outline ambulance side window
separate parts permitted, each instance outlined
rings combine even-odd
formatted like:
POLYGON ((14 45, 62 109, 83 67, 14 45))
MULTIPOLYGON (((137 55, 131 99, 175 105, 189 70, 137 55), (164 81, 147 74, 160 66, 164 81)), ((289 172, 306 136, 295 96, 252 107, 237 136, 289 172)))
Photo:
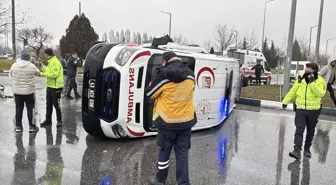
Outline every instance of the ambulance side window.
POLYGON ((185 65, 186 66, 193 71, 195 70, 195 58, 191 57, 181 56, 177 56, 180 58, 181 58, 182 61, 185 65))
POLYGON ((264 61, 264 67, 265 71, 270 71, 270 69, 267 61, 264 61))

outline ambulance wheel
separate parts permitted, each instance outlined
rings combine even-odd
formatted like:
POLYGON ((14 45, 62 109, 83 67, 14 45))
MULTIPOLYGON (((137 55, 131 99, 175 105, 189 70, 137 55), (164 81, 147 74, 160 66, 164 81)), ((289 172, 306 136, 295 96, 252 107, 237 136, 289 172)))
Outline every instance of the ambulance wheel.
POLYGON ((243 86, 246 87, 246 86, 250 86, 252 82, 252 78, 250 77, 246 78, 244 78, 243 82, 243 86))
POLYGON ((271 77, 269 77, 265 80, 267 81, 263 84, 267 85, 270 85, 271 83, 271 77))

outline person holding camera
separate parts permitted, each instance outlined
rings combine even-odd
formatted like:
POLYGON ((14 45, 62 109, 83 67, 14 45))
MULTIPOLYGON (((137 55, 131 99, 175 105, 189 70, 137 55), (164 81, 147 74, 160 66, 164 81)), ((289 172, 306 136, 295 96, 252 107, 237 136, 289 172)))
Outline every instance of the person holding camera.
POLYGON ((298 160, 302 159, 301 158, 301 154, 303 139, 303 133, 307 127, 307 131, 304 148, 304 156, 310 159, 311 155, 310 149, 314 136, 315 130, 318 120, 320 114, 321 106, 321 100, 324 96, 326 92, 326 84, 324 78, 318 75, 318 65, 315 63, 307 63, 306 66, 305 73, 302 77, 298 79, 285 97, 282 103, 284 109, 288 107, 286 106, 295 99, 296 112, 295 117, 295 123, 296 129, 294 139, 294 151, 289 153, 289 156, 298 160))

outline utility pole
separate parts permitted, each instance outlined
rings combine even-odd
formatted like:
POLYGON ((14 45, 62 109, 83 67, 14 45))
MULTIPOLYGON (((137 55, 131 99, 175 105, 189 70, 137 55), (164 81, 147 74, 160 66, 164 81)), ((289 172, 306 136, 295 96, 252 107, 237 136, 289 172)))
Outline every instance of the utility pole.
POLYGON ((292 3, 290 21, 289 32, 287 46, 287 56, 285 64, 284 77, 284 84, 282 94, 282 99, 286 95, 289 90, 290 73, 291 67, 292 56, 293 46, 294 34, 295 26, 296 12, 297 0, 292 0, 292 3))
POLYGON ((326 56, 328 53, 328 44, 330 40, 336 40, 336 38, 329 38, 331 39, 327 39, 326 46, 326 56))
POLYGON ((267 3, 274 1, 275 0, 269 0, 265 2, 264 13, 263 27, 262 40, 262 44, 261 48, 263 48, 264 43, 265 39, 264 36, 265 38, 265 31, 266 17, 267 3))
POLYGON ((312 29, 318 26, 318 25, 311 27, 310 30, 310 34, 309 47, 309 56, 311 52, 311 47, 312 33, 312 29))
POLYGON ((12 5, 12 40, 13 54, 13 58, 15 61, 16 57, 16 26, 15 22, 16 24, 15 15, 15 0, 13 0, 11 1, 12 5))
POLYGON ((79 15, 80 17, 82 13, 81 12, 81 2, 79 2, 79 15))
POLYGON ((238 31, 236 30, 232 30, 230 31, 235 32, 235 36, 236 38, 235 37, 236 43, 236 48, 238 48, 238 31))
POLYGON ((162 11, 161 12, 161 13, 168 14, 170 16, 169 27, 169 35, 171 38, 171 28, 172 18, 172 14, 168 12, 162 11))
POLYGON ((319 17, 318 30, 317 34, 317 38, 315 52, 315 58, 314 62, 318 62, 319 60, 319 56, 320 40, 321 36, 322 22, 323 14, 324 0, 321 0, 320 10, 319 17))

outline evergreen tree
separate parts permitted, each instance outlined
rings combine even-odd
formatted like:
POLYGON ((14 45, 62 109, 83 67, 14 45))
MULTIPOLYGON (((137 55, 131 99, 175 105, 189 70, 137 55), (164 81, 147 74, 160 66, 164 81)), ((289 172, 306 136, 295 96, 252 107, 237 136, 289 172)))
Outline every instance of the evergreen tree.
POLYGON ((248 47, 248 43, 246 39, 246 37, 244 37, 244 39, 241 45, 241 48, 246 50, 248 47))
POLYGON ((115 34, 116 43, 122 42, 120 40, 120 36, 119 31, 116 31, 115 34))
POLYGON ((210 52, 210 54, 214 54, 214 49, 215 48, 211 47, 210 52))
POLYGON ((120 42, 125 42, 125 34, 124 30, 121 30, 120 35, 120 42))
POLYGON ((303 58, 301 53, 301 49, 298 41, 296 39, 293 46, 292 61, 302 61, 302 57, 303 58))
POLYGON ((137 44, 137 35, 134 31, 132 38, 132 43, 137 44))
POLYGON ((79 57, 83 59, 84 58, 85 58, 87 53, 90 48, 90 43, 93 41, 97 41, 99 37, 92 26, 88 18, 83 14, 80 17, 77 15, 72 19, 70 23, 68 28, 66 30, 66 35, 61 37, 60 44, 61 54, 64 58, 66 54, 70 53, 77 52, 79 57))

